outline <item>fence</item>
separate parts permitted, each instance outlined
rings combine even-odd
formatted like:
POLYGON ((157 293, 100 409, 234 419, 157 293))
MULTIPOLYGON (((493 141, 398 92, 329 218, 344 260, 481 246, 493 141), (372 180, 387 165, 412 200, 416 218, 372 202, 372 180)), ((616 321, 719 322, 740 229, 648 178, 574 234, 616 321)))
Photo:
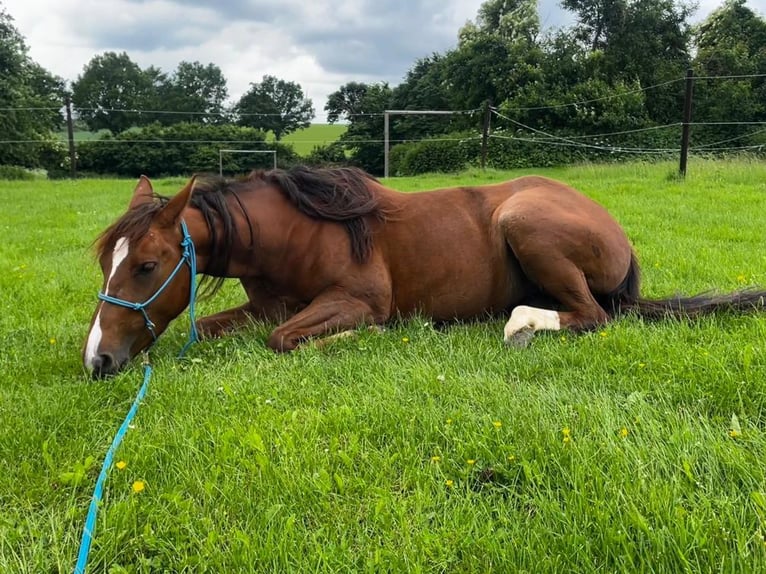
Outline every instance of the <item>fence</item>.
MULTIPOLYGON (((567 148, 585 153, 598 154, 665 157, 676 156, 679 162, 679 174, 686 175, 689 153, 720 153, 746 151, 762 152, 766 141, 743 146, 743 141, 766 133, 766 121, 693 121, 693 98, 695 82, 740 79, 766 78, 766 74, 696 77, 689 71, 686 76, 655 85, 593 99, 546 106, 523 108, 497 108, 489 101, 481 108, 469 110, 387 110, 357 115, 381 117, 383 121, 382 139, 355 139, 350 145, 382 145, 384 158, 383 175, 390 176, 391 146, 395 144, 426 142, 460 145, 473 140, 478 146, 477 163, 484 167, 488 160, 492 141, 503 141, 511 145, 515 144, 543 148, 567 148), (555 110, 559 108, 586 106, 608 99, 619 98, 638 92, 648 93, 655 89, 681 82, 685 83, 685 95, 683 109, 679 111, 679 121, 630 129, 585 134, 557 133, 519 121, 511 116, 520 112, 555 110), (481 114, 481 130, 455 137, 448 134, 419 138, 391 138, 391 121, 400 116, 420 116, 424 115, 445 116, 475 116, 481 114), (658 147, 614 144, 614 138, 661 131, 678 135, 672 136, 679 145, 658 147), (750 126, 756 129, 743 134, 694 143, 692 135, 695 127, 723 127, 750 126)), ((219 139, 206 140, 192 139, 167 140, 159 139, 132 139, 127 143, 147 145, 177 143, 218 145, 219 171, 223 172, 222 153, 230 151, 232 143, 247 144, 241 140, 219 139)), ((59 140, 68 144, 68 156, 72 177, 77 173, 77 147, 80 142, 75 139, 74 120, 76 112, 67 96, 64 103, 67 131, 66 140, 59 140)), ((121 109, 99 111, 130 113, 145 116, 149 114, 166 115, 211 116, 206 112, 180 112, 161 110, 121 109)), ((0 144, 17 145, 41 142, 37 141, 5 140, 0 144)), ((275 150, 250 149, 249 153, 272 153, 276 164, 275 150)), ((125 143, 116 139, 96 141, 103 145, 125 143)), ((264 147, 265 141, 251 141, 259 147, 264 147)), ((23 111, 33 112, 42 108, 25 108, 23 111)), ((329 142, 317 140, 309 143, 324 144, 329 142)), ((254 113, 249 115, 274 115, 254 113)))

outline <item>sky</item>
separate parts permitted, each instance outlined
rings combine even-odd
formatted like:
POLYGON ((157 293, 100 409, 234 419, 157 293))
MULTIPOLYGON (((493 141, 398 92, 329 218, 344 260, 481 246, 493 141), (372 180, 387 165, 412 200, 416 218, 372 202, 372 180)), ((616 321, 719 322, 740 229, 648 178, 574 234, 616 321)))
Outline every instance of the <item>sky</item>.
MULTIPOLYGON (((474 19, 483 0, 52 0, 0 0, 26 41, 32 58, 46 69, 70 82, 76 80, 92 57, 107 51, 125 52, 144 69, 151 65, 171 73, 180 61, 214 63, 221 68, 227 80, 230 100, 236 101, 253 82, 259 82, 266 73, 301 85, 306 96, 313 100, 319 123, 327 119, 323 109, 328 95, 349 81, 400 83, 410 67, 419 58, 455 47, 458 30, 470 19, 474 19)), ((572 23, 571 15, 559 8, 559 0, 538 0, 542 27, 556 27, 572 23)), ((698 21, 722 4, 723 0, 698 0, 699 9, 694 19, 698 21)), ((762 16, 766 11, 766 0, 749 0, 748 6, 762 16)))

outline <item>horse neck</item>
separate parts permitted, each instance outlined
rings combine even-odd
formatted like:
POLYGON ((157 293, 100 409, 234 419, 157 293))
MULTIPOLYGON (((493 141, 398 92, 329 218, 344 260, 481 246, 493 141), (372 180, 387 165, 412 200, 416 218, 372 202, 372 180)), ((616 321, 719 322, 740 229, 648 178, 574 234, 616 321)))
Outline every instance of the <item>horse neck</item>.
POLYGON ((212 255, 211 250, 211 234, 201 212, 197 209, 187 205, 182 214, 182 218, 185 222, 195 247, 197 268, 199 272, 205 274, 208 267, 208 263, 212 255))

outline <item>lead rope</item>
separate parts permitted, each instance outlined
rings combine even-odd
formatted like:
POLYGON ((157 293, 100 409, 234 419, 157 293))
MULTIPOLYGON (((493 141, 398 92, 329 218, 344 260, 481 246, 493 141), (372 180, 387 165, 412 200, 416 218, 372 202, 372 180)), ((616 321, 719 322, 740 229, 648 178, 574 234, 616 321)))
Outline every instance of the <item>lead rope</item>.
MULTIPOLYGON (((84 527, 74 574, 85 574, 96 523, 98 509, 102 499, 104 484, 112 464, 114 455, 129 427, 148 388, 152 373, 148 350, 143 352, 144 379, 141 386, 122 424, 118 430, 106 454, 94 489, 84 527)), ((190 297, 189 310, 191 327, 188 340, 179 353, 178 358, 182 358, 190 346, 199 339, 195 321, 196 275, 196 252, 194 244, 188 232, 185 222, 181 222, 183 237, 181 244, 183 248, 182 261, 186 260, 190 269, 190 297)), ((147 326, 154 337, 153 324, 148 318, 144 308, 168 283, 164 283, 155 295, 142 305, 132 308, 143 313, 147 326)), ((100 294, 99 296, 103 301, 112 302, 109 298, 100 294)), ((116 299, 118 305, 128 306, 116 299)))

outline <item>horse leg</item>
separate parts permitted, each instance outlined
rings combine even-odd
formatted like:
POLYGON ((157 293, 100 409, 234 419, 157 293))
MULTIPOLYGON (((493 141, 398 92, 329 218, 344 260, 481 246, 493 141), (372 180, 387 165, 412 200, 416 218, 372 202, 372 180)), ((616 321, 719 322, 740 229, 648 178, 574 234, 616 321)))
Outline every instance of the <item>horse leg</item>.
POLYGON ((241 280, 242 284, 250 300, 243 305, 199 319, 196 323, 198 331, 202 338, 218 337, 231 332, 256 320, 261 320, 270 322, 283 321, 297 312, 302 306, 296 301, 275 295, 272 291, 260 283, 241 280))
MULTIPOLYGON (((267 345, 277 351, 284 352, 293 350, 303 341, 312 337, 353 329, 364 324, 369 325, 383 322, 388 317, 386 313, 375 310, 371 304, 338 289, 323 292, 306 307, 273 331, 268 340, 267 345)), ((341 334, 341 339, 347 335, 341 334)), ((321 340, 320 347, 324 344, 321 340)))
POLYGON ((504 329, 504 339, 507 344, 525 346, 536 331, 568 329, 578 331, 592 329, 609 321, 610 316, 594 297, 594 293, 609 294, 617 290, 628 272, 632 253, 629 244, 616 224, 600 228, 587 220, 574 223, 570 219, 565 229, 566 214, 558 212, 555 202, 548 206, 539 203, 533 207, 511 203, 503 207, 497 221, 508 244, 511 248, 527 278, 547 296, 557 302, 562 311, 544 309, 523 305, 515 308, 504 329))
POLYGON ((589 288, 583 272, 570 262, 562 269, 559 262, 559 266, 555 271, 551 269, 525 270, 529 277, 535 282, 549 295, 560 302, 565 311, 544 309, 522 305, 514 308, 508 321, 504 328, 504 340, 506 344, 517 346, 526 346, 536 331, 543 330, 557 331, 563 329, 580 331, 592 329, 609 321, 610 317, 594 298, 589 288))
POLYGON ((201 318, 196 321, 196 325, 200 338, 212 338, 219 337, 227 333, 231 332, 255 319, 252 307, 249 302, 241 306, 201 318))

